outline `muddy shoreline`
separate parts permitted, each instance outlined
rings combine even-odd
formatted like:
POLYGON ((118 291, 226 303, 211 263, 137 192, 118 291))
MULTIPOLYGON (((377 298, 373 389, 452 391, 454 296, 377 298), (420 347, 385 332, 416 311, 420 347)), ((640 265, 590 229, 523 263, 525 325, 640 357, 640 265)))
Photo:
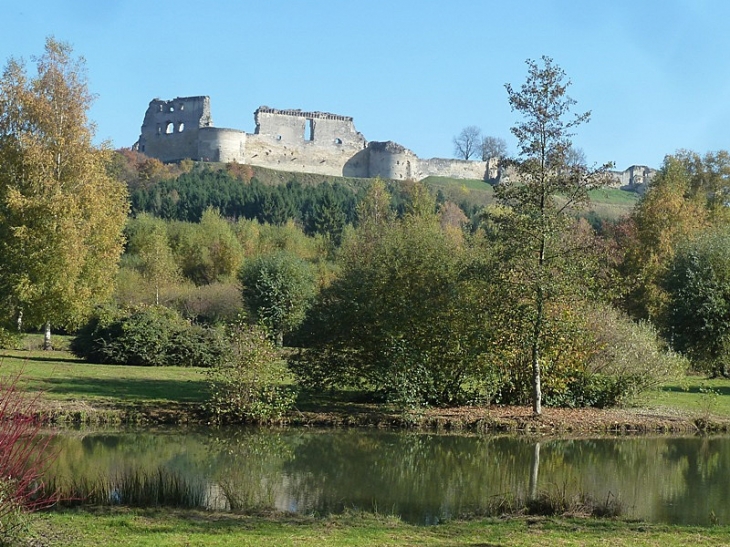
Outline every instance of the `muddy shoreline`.
MULTIPOLYGON (((354 405, 347 409, 312 411, 292 410, 280 420, 269 424, 295 427, 409 429, 407 430, 553 435, 600 434, 672 434, 681 435, 711 433, 730 433, 730 419, 708 415, 695 415, 668 408, 618 408, 606 409, 584 408, 577 409, 555 408, 543 408, 542 416, 534 417, 529 407, 506 406, 439 408, 407 413, 384 410, 373 405, 354 405)), ((49 425, 207 425, 208 421, 199 404, 185 403, 151 406, 140 404, 116 405, 91 404, 81 401, 45 402, 37 416, 49 425)))

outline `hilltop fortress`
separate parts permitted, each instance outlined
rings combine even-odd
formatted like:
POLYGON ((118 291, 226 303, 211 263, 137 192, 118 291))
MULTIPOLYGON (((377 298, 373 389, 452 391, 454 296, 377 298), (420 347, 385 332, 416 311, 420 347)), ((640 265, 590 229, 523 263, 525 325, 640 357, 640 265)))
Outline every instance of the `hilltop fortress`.
MULTIPOLYGON (((353 118, 324 112, 307 112, 299 110, 280 110, 262 106, 254 112, 255 128, 253 133, 235 129, 213 127, 208 95, 164 100, 154 99, 149 103, 135 148, 146 155, 168 163, 189 158, 197 161, 234 162, 279 170, 337 176, 365 178, 378 176, 396 180, 414 179, 419 180, 432 176, 495 181, 500 177, 497 157, 486 161, 472 161, 440 158, 422 159, 410 150, 394 142, 369 142, 355 129, 353 118)), ((616 172, 616 186, 637 190, 650 179, 655 170, 642 166, 633 166, 623 172, 616 172)))

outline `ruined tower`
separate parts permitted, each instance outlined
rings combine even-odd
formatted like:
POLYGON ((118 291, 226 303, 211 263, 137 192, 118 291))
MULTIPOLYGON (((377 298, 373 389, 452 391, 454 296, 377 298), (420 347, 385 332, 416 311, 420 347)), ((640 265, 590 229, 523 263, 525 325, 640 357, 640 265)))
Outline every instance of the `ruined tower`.
POLYGON ((205 96, 177 98, 167 101, 158 99, 154 99, 150 102, 143 121, 140 138, 137 144, 139 151, 151 157, 157 158, 164 162, 177 161, 188 158, 193 159, 199 159, 198 146, 200 129, 212 126, 209 97, 205 96))

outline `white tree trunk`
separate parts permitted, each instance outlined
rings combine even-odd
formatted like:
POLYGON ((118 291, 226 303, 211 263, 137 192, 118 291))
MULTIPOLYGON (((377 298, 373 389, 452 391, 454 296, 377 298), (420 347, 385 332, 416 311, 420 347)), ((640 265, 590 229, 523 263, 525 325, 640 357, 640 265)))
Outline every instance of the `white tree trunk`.
POLYGON ((540 461, 540 442, 536 442, 534 448, 532 464, 531 469, 529 489, 529 493, 530 499, 536 499, 538 494, 539 463, 540 461))
POLYGON ((45 324, 44 339, 43 350, 51 350, 53 349, 51 341, 51 325, 49 320, 45 324))

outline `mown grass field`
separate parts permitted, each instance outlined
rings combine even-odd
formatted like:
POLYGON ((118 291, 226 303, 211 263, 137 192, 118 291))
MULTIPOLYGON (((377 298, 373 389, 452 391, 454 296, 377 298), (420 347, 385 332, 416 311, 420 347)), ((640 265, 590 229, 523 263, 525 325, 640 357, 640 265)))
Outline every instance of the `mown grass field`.
MULTIPOLYGON (((66 350, 45 351, 33 349, 29 350, 0 350, 0 374, 21 374, 21 388, 30 392, 41 392, 45 400, 62 402, 79 401, 108 405, 132 403, 159 404, 203 402, 207 395, 205 371, 197 368, 124 366, 89 364, 77 358, 66 350)), ((55 337, 54 344, 61 347, 65 346, 63 338, 55 337)), ((34 337, 30 337, 31 346, 35 347, 34 337)))
POLYGON ((420 526, 405 524, 396 518, 357 513, 318 518, 287 515, 252 516, 210 513, 197 511, 99 509, 95 510, 72 510, 47 513, 35 524, 36 535, 52 539, 52 545, 67 546, 115 545, 120 546, 208 546, 212 547, 233 546, 299 546, 306 545, 360 547, 371 546, 484 546, 519 547, 541 545, 582 546, 658 546, 662 547, 724 545, 730 544, 730 526, 700 527, 657 525, 617 520, 600 520, 573 518, 531 518, 477 519, 465 521, 450 521, 434 526, 420 526))

